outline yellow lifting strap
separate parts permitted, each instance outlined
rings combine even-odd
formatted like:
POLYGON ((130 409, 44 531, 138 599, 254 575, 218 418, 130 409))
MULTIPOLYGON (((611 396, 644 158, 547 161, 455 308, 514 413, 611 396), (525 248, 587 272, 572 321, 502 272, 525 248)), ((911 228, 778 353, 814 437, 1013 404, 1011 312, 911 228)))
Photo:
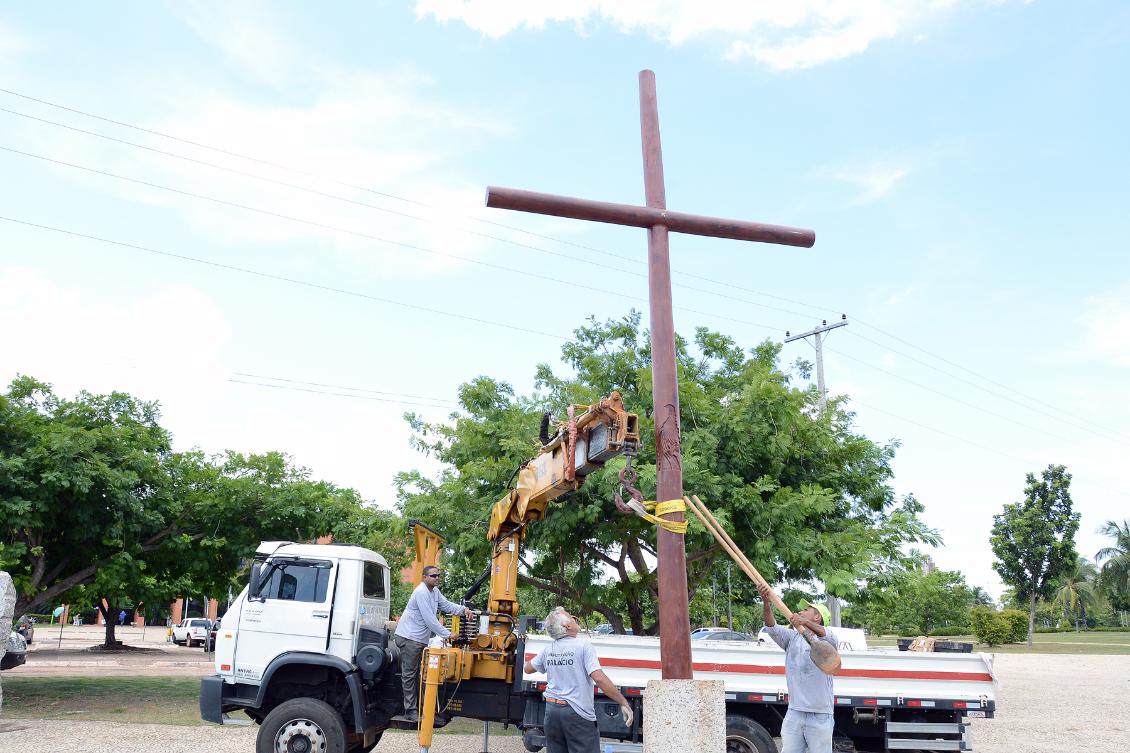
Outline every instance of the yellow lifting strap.
POLYGON ((645 501, 641 503, 647 511, 655 510, 655 514, 645 513, 639 515, 646 520, 665 529, 670 532, 678 534, 685 534, 689 524, 685 521, 671 521, 658 517, 665 514, 677 512, 685 512, 687 504, 681 499, 675 499, 661 502, 645 501))

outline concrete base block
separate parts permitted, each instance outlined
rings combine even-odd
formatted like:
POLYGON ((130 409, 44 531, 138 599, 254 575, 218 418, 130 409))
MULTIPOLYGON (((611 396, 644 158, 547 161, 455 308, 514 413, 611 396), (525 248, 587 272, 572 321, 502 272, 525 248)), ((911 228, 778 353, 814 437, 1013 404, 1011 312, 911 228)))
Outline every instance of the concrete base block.
POLYGON ((724 683, 720 680, 651 680, 647 684, 644 696, 643 729, 643 753, 725 753, 726 716, 724 683))

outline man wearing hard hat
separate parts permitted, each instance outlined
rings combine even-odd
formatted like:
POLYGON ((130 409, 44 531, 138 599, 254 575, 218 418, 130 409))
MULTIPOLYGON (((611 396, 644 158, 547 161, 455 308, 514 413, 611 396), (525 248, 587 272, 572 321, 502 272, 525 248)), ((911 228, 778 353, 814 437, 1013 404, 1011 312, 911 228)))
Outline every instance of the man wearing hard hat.
POLYGON ((833 692, 832 677, 820 670, 810 658, 810 646, 797 631, 803 628, 821 639, 836 645, 836 640, 825 626, 831 621, 827 606, 801 600, 798 611, 790 616, 791 628, 777 625, 774 618, 767 584, 758 584, 758 590, 763 600, 763 618, 770 637, 786 652, 785 669, 789 700, 788 709, 781 728, 782 753, 831 753, 833 729, 833 692))

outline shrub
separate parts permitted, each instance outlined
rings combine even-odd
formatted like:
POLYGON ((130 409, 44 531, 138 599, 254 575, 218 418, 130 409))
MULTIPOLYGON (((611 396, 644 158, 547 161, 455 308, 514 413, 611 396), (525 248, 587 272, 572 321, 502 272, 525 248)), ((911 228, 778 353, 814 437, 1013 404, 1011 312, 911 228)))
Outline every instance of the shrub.
POLYGON ((1006 609, 999 613, 1006 621, 1009 626, 1009 640, 1006 642, 1018 642, 1026 640, 1028 635, 1028 614, 1020 610, 1012 609, 1006 609))
POLYGON ((1012 631, 1013 627, 1010 620, 1004 613, 982 607, 977 607, 971 610, 970 619, 973 632, 979 642, 992 646, 1013 642, 1012 631))

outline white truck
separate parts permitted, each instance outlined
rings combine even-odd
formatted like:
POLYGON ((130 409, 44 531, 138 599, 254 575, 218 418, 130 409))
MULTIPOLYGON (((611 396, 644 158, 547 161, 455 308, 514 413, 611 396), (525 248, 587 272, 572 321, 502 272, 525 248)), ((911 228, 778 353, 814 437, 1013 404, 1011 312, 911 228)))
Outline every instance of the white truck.
MULTIPOLYGON (((337 753, 372 750, 387 727, 405 726, 391 719, 402 711, 399 659, 389 633, 389 570, 381 555, 361 547, 270 542, 260 545, 250 584, 231 605, 216 636, 215 675, 203 678, 200 701, 202 719, 222 723, 249 723, 231 716, 240 710, 260 725, 256 753, 337 753)), ((990 655, 868 651, 842 651, 843 668, 834 680, 836 750, 881 751, 908 750, 971 750, 967 717, 993 717, 996 695, 990 655)), ((725 681, 728 753, 773 753, 787 703, 782 651, 752 642, 706 640, 692 640, 694 676, 725 681)), ((545 744, 542 730, 544 678, 516 670, 511 680, 472 678, 438 688, 436 725, 455 715, 516 726, 523 730, 526 749, 537 751, 545 744)), ((642 697, 647 681, 661 676, 658 638, 603 636, 591 638, 604 669, 634 705, 637 718, 630 729, 624 726, 615 703, 598 695, 597 710, 602 737, 632 743, 642 742, 642 697)), ((523 658, 535 655, 550 639, 526 630, 535 620, 524 617, 516 627, 513 657, 499 657, 520 667, 523 658)), ((476 620, 461 625, 457 635, 473 634, 476 620)))
POLYGON ((192 647, 198 643, 203 646, 207 641, 211 620, 202 618, 186 618, 172 628, 172 643, 192 647))
MULTIPOLYGON (((487 570, 462 599, 466 605, 489 580, 488 598, 473 620, 453 619, 451 644, 428 646, 422 658, 418 725, 393 719, 403 712, 399 657, 389 629, 389 571, 382 556, 363 547, 270 542, 259 547, 248 585, 226 612, 216 637, 216 674, 202 680, 200 708, 204 720, 225 723, 239 710, 260 725, 256 753, 353 753, 371 750, 390 726, 416 729, 422 751, 430 747, 433 729, 455 716, 518 726, 528 751, 544 747, 542 677, 523 675, 523 663, 549 641, 529 631, 537 619, 521 615, 518 595, 519 562, 526 526, 545 517, 550 502, 567 496, 611 458, 638 451, 638 416, 626 411, 619 395, 615 394, 592 405, 572 406, 552 438, 544 417, 541 451, 518 471, 514 485, 493 507, 485 536, 492 544, 487 570)), ((967 716, 993 716, 995 703, 991 656, 917 653, 842 651, 842 668, 834 683, 836 747, 838 751, 969 750, 967 716)), ((692 663, 695 677, 724 680, 728 753, 776 753, 775 744, 788 703, 782 652, 749 642, 693 640, 692 663)), ((616 704, 600 695, 595 699, 601 736, 637 747, 642 739, 643 693, 648 680, 660 677, 659 638, 602 637, 593 641, 604 668, 635 708, 633 726, 625 726, 616 704)), ((409 521, 416 543, 415 581, 438 558, 443 539, 424 525, 409 521)))

